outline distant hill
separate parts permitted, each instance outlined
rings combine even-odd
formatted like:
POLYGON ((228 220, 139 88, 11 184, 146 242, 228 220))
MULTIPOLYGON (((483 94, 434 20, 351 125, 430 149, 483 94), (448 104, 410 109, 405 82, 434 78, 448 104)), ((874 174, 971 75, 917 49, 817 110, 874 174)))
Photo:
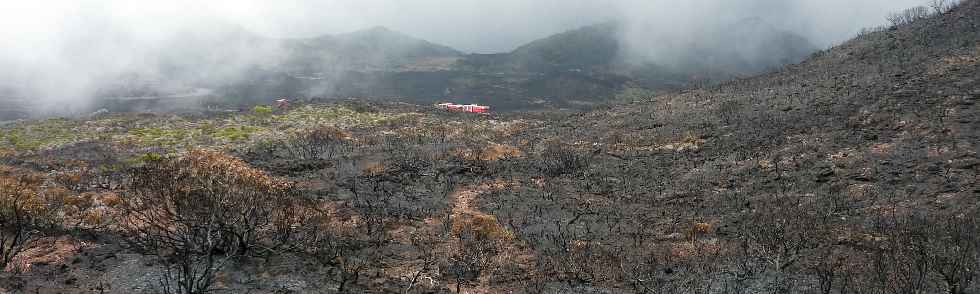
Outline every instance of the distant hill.
POLYGON ((287 59, 282 70, 293 72, 313 73, 342 70, 365 71, 394 71, 403 70, 408 67, 440 59, 454 60, 463 54, 450 47, 431 43, 427 41, 408 36, 383 27, 377 27, 335 36, 326 35, 310 39, 294 39, 282 41, 287 59))
POLYGON ((147 68, 136 68, 101 83, 95 94, 103 106, 119 110, 141 110, 145 104, 158 100, 155 105, 166 104, 166 100, 176 96, 183 97, 193 96, 197 93, 208 93, 200 97, 216 103, 244 105, 269 102, 270 97, 375 97, 376 91, 367 92, 359 90, 374 88, 362 84, 376 79, 346 81, 358 76, 407 71, 431 71, 448 69, 463 54, 451 48, 411 37, 382 27, 378 27, 344 34, 297 39, 274 39, 255 34, 237 26, 218 24, 205 29, 181 31, 162 43, 165 45, 146 54, 147 68), (138 106, 127 107, 132 97, 142 98, 138 106))
POLYGON ((621 38, 624 26, 616 21, 587 26, 534 41, 504 54, 465 54, 455 49, 416 38, 382 27, 377 27, 344 34, 295 39, 273 39, 260 36, 234 26, 219 26, 203 32, 187 32, 176 36, 169 46, 159 52, 159 68, 150 75, 139 73, 115 80, 99 92, 102 97, 150 97, 185 96, 200 89, 213 89, 211 96, 227 103, 238 104, 266 103, 274 97, 316 98, 329 99, 354 97, 425 104, 446 100, 492 104, 499 110, 572 108, 586 109, 615 100, 631 100, 707 82, 715 82, 758 73, 801 60, 815 49, 806 39, 781 30, 756 19, 741 22, 704 38, 717 41, 692 45, 688 55, 672 58, 668 65, 651 60, 631 58, 624 52, 621 38))
POLYGON ((605 23, 581 28, 558 34, 528 43, 507 54, 477 54, 469 56, 458 64, 459 69, 481 71, 497 71, 538 72, 543 73, 576 70, 594 70, 613 65, 619 56, 620 44, 618 39, 619 23, 605 23))
POLYGON ((611 22, 588 26, 534 41, 505 54, 469 54, 455 65, 458 71, 531 77, 516 87, 531 97, 550 97, 560 106, 569 106, 567 102, 603 103, 615 98, 626 89, 642 88, 656 92, 673 91, 697 84, 723 81, 733 78, 753 75, 801 61, 817 49, 812 43, 800 36, 777 28, 759 19, 747 19, 709 34, 692 39, 707 41, 692 43, 683 56, 671 56, 669 62, 661 63, 652 59, 634 58, 624 51, 622 37, 625 24, 611 22))

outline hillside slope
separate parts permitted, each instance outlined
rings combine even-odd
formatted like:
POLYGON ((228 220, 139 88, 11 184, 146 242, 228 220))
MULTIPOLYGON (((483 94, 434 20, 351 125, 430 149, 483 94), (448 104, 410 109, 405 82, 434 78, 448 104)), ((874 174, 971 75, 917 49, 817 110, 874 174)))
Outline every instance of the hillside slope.
POLYGON ((180 284, 170 274, 201 276, 200 290, 263 293, 514 293, 974 293, 980 291, 980 162, 977 155, 980 88, 980 1, 972 0, 951 11, 892 28, 871 32, 774 73, 579 114, 525 113, 478 115, 393 103, 298 104, 286 111, 194 114, 108 114, 85 119, 28 120, 0 126, 0 188, 20 197, 38 222, 27 224, 33 241, 0 272, 0 292, 62 292, 156 293, 161 286, 180 284))
MULTIPOLYGON (((946 291, 976 291, 978 285, 958 280, 959 275, 976 277, 977 272, 964 268, 949 269, 950 264, 980 265, 980 239, 960 234, 976 235, 980 188, 980 168, 977 155, 980 127, 980 1, 966 1, 956 10, 908 24, 869 33, 774 73, 585 114, 562 124, 561 130, 546 130, 539 135, 560 137, 598 155, 588 176, 571 180, 580 182, 596 176, 618 183, 603 200, 615 203, 599 206, 611 210, 631 207, 637 211, 622 217, 629 220, 655 214, 658 220, 632 222, 631 226, 648 226, 664 235, 696 229, 691 223, 710 224, 711 229, 678 259, 678 253, 657 253, 680 245, 653 245, 637 251, 638 256, 653 254, 661 259, 649 259, 634 271, 623 270, 635 289, 684 292, 685 281, 721 280, 742 292, 763 292, 778 288, 793 292, 822 291, 834 293, 864 289, 935 293, 946 291)), ((598 233, 596 239, 605 243, 616 234, 598 233)), ((611 211, 592 208, 599 215, 615 214, 611 211)), ((701 284, 704 291, 718 288, 701 284)))
POLYGON ((624 46, 625 25, 617 22, 601 23, 560 33, 528 43, 508 53, 498 54, 471 54, 458 61, 455 68, 461 71, 515 76, 531 76, 521 83, 507 88, 520 89, 524 92, 510 94, 528 100, 543 98, 563 107, 593 106, 634 97, 623 97, 632 89, 644 89, 648 92, 666 92, 686 88, 696 84, 713 83, 737 77, 749 76, 768 71, 786 64, 799 62, 816 49, 809 41, 798 35, 777 28, 759 19, 747 19, 702 36, 691 36, 693 42, 685 45, 684 56, 633 56, 624 46))
POLYGON ((651 100, 584 115, 586 121, 603 131, 616 129, 648 131, 657 130, 661 134, 687 131, 710 132, 706 136, 719 141, 738 140, 743 147, 760 147, 781 141, 743 141, 754 137, 748 133, 759 132, 762 125, 774 137, 793 137, 803 135, 840 136, 828 142, 856 144, 879 140, 902 140, 912 136, 949 136, 942 139, 958 142, 956 149, 969 150, 977 137, 977 96, 980 92, 978 81, 978 37, 976 1, 970 1, 957 10, 939 17, 923 19, 913 24, 862 35, 835 48, 813 54, 810 59, 777 72, 756 77, 731 81, 719 86, 685 91, 680 93, 657 97, 651 100))

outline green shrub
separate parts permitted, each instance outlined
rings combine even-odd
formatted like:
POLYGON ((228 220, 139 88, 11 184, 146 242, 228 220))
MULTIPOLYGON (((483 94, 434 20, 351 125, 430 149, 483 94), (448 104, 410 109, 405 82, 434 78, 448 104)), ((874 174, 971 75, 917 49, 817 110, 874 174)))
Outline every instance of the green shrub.
POLYGON ((270 114, 273 112, 273 108, 270 106, 260 105, 258 105, 253 108, 253 112, 256 114, 261 115, 265 115, 270 114))
POLYGON ((144 163, 148 163, 159 162, 163 160, 164 159, 163 155, 160 154, 155 152, 150 152, 139 156, 138 161, 144 163))

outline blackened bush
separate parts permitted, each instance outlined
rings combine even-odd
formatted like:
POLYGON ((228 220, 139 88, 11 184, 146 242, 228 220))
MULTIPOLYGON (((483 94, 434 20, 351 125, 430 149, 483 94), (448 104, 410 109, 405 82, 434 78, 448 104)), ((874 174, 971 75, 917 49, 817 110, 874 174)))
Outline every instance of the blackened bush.
POLYGON ((897 13, 893 13, 888 16, 887 19, 893 26, 897 26, 910 24, 918 20, 928 18, 930 15, 929 8, 922 6, 916 6, 918 7, 909 8, 897 13))
POLYGON ((933 13, 938 14, 944 14, 956 8, 962 2, 959 0, 930 0, 929 7, 933 9, 933 13))
POLYGON ((929 240, 930 220, 921 214, 911 216, 900 216, 884 221, 877 225, 886 238, 879 248, 873 255, 876 282, 880 288, 887 289, 894 293, 925 293, 936 292, 929 278, 930 253, 928 251, 929 240))
POLYGON ((389 154, 389 157, 384 160, 384 166, 388 169, 395 173, 407 176, 416 177, 422 173, 432 168, 433 164, 433 160, 429 158, 426 158, 425 152, 408 149, 397 150, 389 154))
POLYGON ((338 151, 348 150, 346 143, 350 135, 341 129, 331 126, 320 126, 315 128, 303 131, 298 133, 284 142, 286 147, 292 154, 295 157, 306 159, 319 159, 322 157, 332 158, 338 151))
POLYGON ((263 161, 271 161, 275 159, 283 148, 284 144, 283 140, 279 139, 266 138, 264 139, 258 140, 252 143, 239 153, 244 158, 250 162, 263 161))
POLYGON ((495 243, 490 241, 478 239, 476 235, 470 230, 463 230, 462 233, 456 235, 455 243, 451 250, 449 258, 442 262, 440 266, 440 272, 447 277, 451 277, 455 280, 456 288, 456 293, 462 293, 462 286, 476 280, 482 275, 491 270, 495 259, 500 252, 495 243))
POLYGON ((281 240, 276 222, 285 221, 292 206, 292 187, 288 182, 271 177, 236 158, 219 152, 195 150, 180 158, 152 161, 132 171, 132 188, 123 203, 130 220, 124 226, 131 231, 136 245, 158 245, 158 239, 179 240, 184 230, 195 230, 202 224, 215 222, 221 236, 221 250, 250 253, 260 241, 281 240))
POLYGON ((965 214, 954 216, 948 216, 944 219, 939 220, 933 225, 929 226, 932 230, 933 235, 930 239, 930 247, 927 251, 931 256, 929 264, 945 285, 947 293, 957 294, 968 293, 970 287, 980 275, 980 238, 977 234, 980 229, 980 223, 976 218, 976 210, 965 214))
POLYGON ((588 159, 587 155, 576 154, 575 150, 563 144, 559 140, 554 140, 546 143, 544 152, 541 157, 538 166, 543 174, 553 177, 571 173, 588 165, 588 159))
POLYGON ((123 202, 125 216, 122 226, 134 248, 159 257, 167 266, 163 290, 170 293, 198 293, 208 291, 216 272, 231 258, 275 248, 291 241, 294 204, 291 185, 285 181, 273 178, 234 157, 219 152, 195 150, 181 157, 155 160, 133 170, 131 187, 123 202))
POLYGON ((368 243, 350 238, 354 231, 344 231, 331 224, 328 215, 322 211, 314 209, 305 211, 304 220, 300 230, 299 245, 298 249, 307 253, 319 265, 325 267, 335 267, 339 269, 337 279, 339 284, 337 293, 349 293, 348 285, 356 285, 359 278, 371 265, 369 259, 358 256, 358 252, 367 247, 368 243))
POLYGON ((11 260, 20 252, 35 238, 37 230, 42 224, 48 211, 39 197, 36 187, 36 183, 31 183, 25 179, 5 176, 0 176, 0 272, 4 269, 11 260))

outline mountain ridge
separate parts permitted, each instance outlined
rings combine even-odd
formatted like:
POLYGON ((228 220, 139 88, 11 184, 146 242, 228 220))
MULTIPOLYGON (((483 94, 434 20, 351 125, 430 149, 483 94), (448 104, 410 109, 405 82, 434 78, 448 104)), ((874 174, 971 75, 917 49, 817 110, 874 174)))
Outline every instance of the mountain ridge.
MULTIPOLYGON (((737 54, 719 54, 718 59, 730 61, 706 65, 693 63, 686 69, 624 58, 620 38, 622 23, 604 22, 548 36, 522 45, 509 52, 494 54, 469 54, 383 27, 374 27, 341 34, 328 34, 307 38, 268 38, 234 25, 211 26, 203 30, 190 30, 176 35, 164 46, 148 52, 149 65, 118 74, 118 78, 95 81, 99 88, 92 91, 98 100, 95 106, 123 110, 130 109, 117 97, 169 97, 211 88, 207 98, 220 104, 245 105, 268 103, 270 97, 284 97, 329 99, 355 97, 426 104, 447 99, 490 104, 501 111, 543 109, 586 109, 612 102, 642 98, 652 93, 673 91, 699 83, 720 81, 733 77, 748 75, 793 61, 806 49, 765 56, 784 56, 788 58, 744 60, 737 54), (742 65, 755 62, 765 63, 757 68, 742 65)), ((757 46, 795 47, 799 42, 784 38, 773 40, 761 38, 757 46)))

